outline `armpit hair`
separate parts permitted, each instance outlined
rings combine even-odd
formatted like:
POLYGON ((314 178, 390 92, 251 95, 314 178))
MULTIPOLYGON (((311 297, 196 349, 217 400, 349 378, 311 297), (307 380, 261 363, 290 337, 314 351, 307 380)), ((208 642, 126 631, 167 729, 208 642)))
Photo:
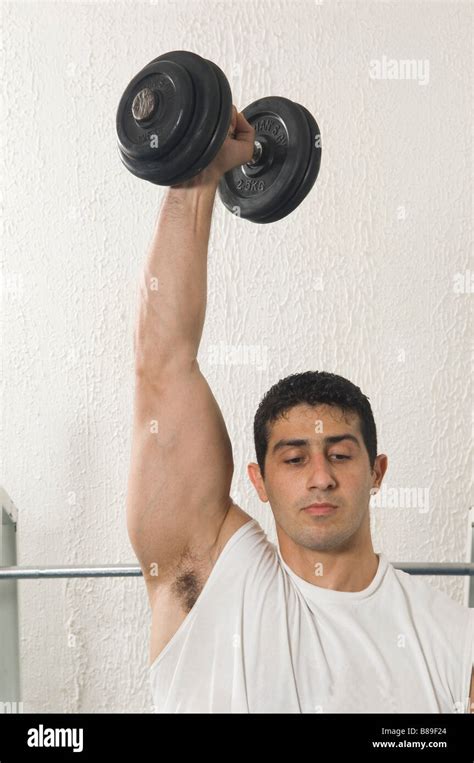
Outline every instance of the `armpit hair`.
POLYGON ((182 603, 187 613, 192 609, 202 589, 202 586, 195 572, 191 570, 182 572, 178 575, 173 584, 173 592, 182 603))
POLYGON ((189 549, 186 549, 179 560, 178 569, 172 587, 174 595, 179 599, 187 613, 191 610, 202 590, 203 586, 201 578, 198 572, 199 566, 203 562, 194 556, 189 549))

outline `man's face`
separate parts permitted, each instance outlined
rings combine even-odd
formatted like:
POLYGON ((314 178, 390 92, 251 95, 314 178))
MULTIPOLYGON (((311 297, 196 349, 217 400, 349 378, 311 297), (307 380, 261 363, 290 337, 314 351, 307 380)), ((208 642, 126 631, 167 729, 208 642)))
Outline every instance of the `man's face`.
POLYGON ((265 463, 265 480, 263 481, 257 464, 249 464, 248 473, 262 501, 269 501, 275 518, 280 544, 282 531, 295 543, 306 548, 321 551, 348 548, 369 533, 369 506, 370 488, 380 484, 387 467, 387 458, 383 455, 377 456, 373 473, 370 467, 369 458, 360 432, 358 415, 350 413, 344 415, 341 409, 326 405, 312 406, 303 404, 294 407, 272 425, 265 463), (327 514, 311 514, 303 509, 311 504, 325 502, 334 504, 336 509, 327 514), (307 441, 299 444, 288 443, 295 440, 307 441), (334 440, 345 435, 344 439, 334 440))

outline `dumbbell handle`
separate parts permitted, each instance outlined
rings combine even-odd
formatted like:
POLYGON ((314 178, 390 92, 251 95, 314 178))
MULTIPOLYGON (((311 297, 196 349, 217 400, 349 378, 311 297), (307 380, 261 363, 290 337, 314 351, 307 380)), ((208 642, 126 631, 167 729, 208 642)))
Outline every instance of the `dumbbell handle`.
POLYGON ((254 150, 252 158, 246 165, 250 167, 256 165, 260 159, 262 155, 263 149, 262 145, 259 140, 254 140, 254 150))
MULTIPOLYGON (((136 94, 132 103, 132 114, 135 120, 139 123, 150 119, 156 111, 158 106, 159 100, 158 96, 154 91, 147 87, 145 87, 136 94)), ((254 149, 252 159, 245 165, 250 167, 256 165, 261 157, 263 149, 259 140, 254 140, 254 149)))

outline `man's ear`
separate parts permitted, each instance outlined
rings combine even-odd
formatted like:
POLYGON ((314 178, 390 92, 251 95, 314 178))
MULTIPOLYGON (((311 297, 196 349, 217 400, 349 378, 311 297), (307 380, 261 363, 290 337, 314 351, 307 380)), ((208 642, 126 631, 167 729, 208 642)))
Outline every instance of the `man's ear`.
POLYGON ((256 490, 259 497, 262 502, 268 502, 268 497, 265 490, 264 482, 262 478, 259 465, 252 462, 248 464, 247 469, 248 475, 250 479, 256 490))
POLYGON ((388 457, 384 454, 380 454, 375 458, 374 466, 372 472, 375 478, 376 487, 380 488, 383 479, 388 467, 388 457))

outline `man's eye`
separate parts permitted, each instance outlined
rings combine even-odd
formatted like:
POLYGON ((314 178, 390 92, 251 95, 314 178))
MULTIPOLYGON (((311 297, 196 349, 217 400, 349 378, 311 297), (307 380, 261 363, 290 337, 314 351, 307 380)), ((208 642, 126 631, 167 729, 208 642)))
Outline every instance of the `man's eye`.
MULTIPOLYGON (((350 460, 350 457, 345 455, 339 454, 331 454, 334 456, 338 459, 350 460)), ((295 458, 288 460, 285 461, 285 463, 294 463, 302 460, 301 457, 295 457, 295 458)))

